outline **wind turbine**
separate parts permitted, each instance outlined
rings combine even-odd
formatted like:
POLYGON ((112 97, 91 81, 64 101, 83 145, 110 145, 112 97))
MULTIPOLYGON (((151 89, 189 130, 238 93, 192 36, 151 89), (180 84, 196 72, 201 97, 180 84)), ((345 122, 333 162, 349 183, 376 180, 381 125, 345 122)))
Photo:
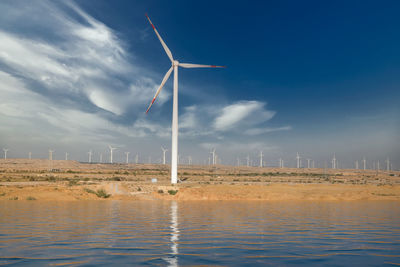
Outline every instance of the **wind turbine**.
POLYGON ((297 168, 300 168, 300 157, 298 151, 296 156, 297 162, 297 168))
POLYGON ((10 149, 3 148, 4 154, 4 159, 7 159, 7 151, 10 149))
POLYGON ((100 163, 102 163, 103 159, 102 161, 103 155, 104 154, 100 153, 99 158, 100 163))
POLYGON ((215 148, 210 152, 212 155, 212 165, 215 165, 216 164, 215 160, 216 162, 215 157, 215 150, 216 152, 215 148))
POLYGON ((48 149, 50 150, 48 150, 49 154, 49 160, 53 160, 53 152, 56 152, 53 150, 48 149))
POLYGON ((332 169, 336 169, 336 157, 334 152, 332 160, 332 169))
POLYGON ((166 163, 166 151, 168 150, 163 147, 161 147, 161 149, 163 152, 163 165, 167 164, 166 163))
POLYGON ((251 166, 250 165, 250 157, 248 153, 246 160, 247 160, 247 167, 251 166))
POLYGON ((387 164, 386 169, 388 172, 390 169, 390 163, 389 156, 386 160, 386 166, 387 164))
POLYGON ((362 162, 363 160, 363 170, 366 170, 366 159, 364 156, 362 162))
POLYGON ((28 155, 28 157, 31 161, 32 157, 32 152, 29 152, 28 155))
POLYGON ((68 158, 69 153, 67 151, 65 154, 65 159, 67 162, 68 158))
POLYGON ((260 151, 260 163, 259 167, 263 167, 263 151, 260 151))
POLYGON ((130 152, 125 152, 126 156, 126 164, 130 163, 129 162, 129 156, 130 152))
POLYGON ((167 55, 171 61, 172 65, 165 75, 161 83, 146 112, 147 113, 154 102, 156 98, 161 91, 164 85, 168 79, 172 71, 174 71, 173 92, 173 103, 172 126, 172 134, 171 157, 171 183, 176 185, 177 181, 177 176, 178 154, 178 67, 189 68, 221 68, 224 66, 209 65, 205 65, 185 63, 180 63, 174 59, 171 52, 159 34, 155 27, 152 23, 149 17, 146 15, 148 20, 156 34, 167 55))
POLYGON ((284 166, 282 158, 279 158, 279 167, 281 168, 285 167, 284 166))
POLYGON ((310 163, 311 159, 307 159, 307 168, 310 168, 310 163))
POLYGON ((88 161, 88 163, 91 163, 92 159, 92 155, 93 153, 91 149, 88 153, 88 158, 89 156, 88 161))
POLYGON ((113 163, 113 150, 117 149, 115 148, 117 147, 111 147, 113 146, 109 145, 110 153, 110 163, 113 163))

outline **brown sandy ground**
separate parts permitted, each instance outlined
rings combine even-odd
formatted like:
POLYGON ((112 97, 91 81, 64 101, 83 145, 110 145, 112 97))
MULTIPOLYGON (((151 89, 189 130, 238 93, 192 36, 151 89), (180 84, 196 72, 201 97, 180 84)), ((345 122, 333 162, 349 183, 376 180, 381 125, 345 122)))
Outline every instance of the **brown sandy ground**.
POLYGON ((3 158, 0 162, 0 200, 12 201, 21 200, 66 201, 71 200, 130 200, 145 199, 150 200, 159 199, 194 200, 390 200, 400 200, 400 172, 394 171, 351 170, 270 168, 219 166, 179 166, 179 176, 182 182, 175 186, 169 185, 169 167, 162 165, 127 164, 88 164, 71 161, 12 159, 4 160, 3 158), (151 178, 157 178, 157 183, 152 183, 151 178))

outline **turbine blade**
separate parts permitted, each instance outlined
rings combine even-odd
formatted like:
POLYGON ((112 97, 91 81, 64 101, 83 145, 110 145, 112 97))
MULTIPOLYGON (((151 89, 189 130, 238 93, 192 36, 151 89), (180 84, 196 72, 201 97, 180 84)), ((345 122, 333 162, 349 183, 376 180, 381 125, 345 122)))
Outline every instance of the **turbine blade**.
POLYGON ((146 115, 154 102, 158 95, 161 91, 164 85, 168 79, 173 69, 172 65, 171 67, 167 72, 164 77, 156 93, 147 110, 146 111, 146 115))
POLYGON ((226 66, 207 65, 198 64, 184 63, 179 63, 179 66, 185 68, 226 68, 226 66))
POLYGON ((147 14, 146 15, 146 16, 148 20, 156 34, 160 41, 167 55, 171 61, 172 63, 174 60, 171 52, 161 37, 153 24, 147 14))

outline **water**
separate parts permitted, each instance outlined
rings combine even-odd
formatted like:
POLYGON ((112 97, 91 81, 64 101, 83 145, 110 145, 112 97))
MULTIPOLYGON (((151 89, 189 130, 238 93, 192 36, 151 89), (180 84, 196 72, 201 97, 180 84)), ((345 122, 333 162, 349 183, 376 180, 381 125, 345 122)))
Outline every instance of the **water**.
POLYGON ((92 201, 70 202, 4 201, 0 203, 0 264, 39 266, 48 265, 96 265, 135 266, 139 265, 162 266, 210 265, 229 266, 283 266, 299 264, 308 265, 341 266, 352 265, 375 266, 400 264, 400 203, 380 201, 348 202, 297 202, 195 201, 191 202, 157 201, 92 201))

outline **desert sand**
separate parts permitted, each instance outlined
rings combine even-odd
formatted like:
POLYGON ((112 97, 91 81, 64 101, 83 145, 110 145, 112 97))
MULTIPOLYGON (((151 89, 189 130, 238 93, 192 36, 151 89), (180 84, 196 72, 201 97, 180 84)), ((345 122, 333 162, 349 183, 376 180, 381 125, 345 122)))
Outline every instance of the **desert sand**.
POLYGON ((271 201, 294 200, 326 201, 381 200, 400 200, 400 172, 396 171, 310 169, 241 167, 225 166, 179 166, 179 177, 181 182, 174 186, 169 183, 169 165, 129 164, 91 164, 72 161, 13 159, 1 160, 0 161, 0 201, 61 201, 94 200, 104 201, 113 200, 157 200, 161 199, 170 200, 267 200, 271 201), (155 178, 158 182, 151 182, 155 178))

